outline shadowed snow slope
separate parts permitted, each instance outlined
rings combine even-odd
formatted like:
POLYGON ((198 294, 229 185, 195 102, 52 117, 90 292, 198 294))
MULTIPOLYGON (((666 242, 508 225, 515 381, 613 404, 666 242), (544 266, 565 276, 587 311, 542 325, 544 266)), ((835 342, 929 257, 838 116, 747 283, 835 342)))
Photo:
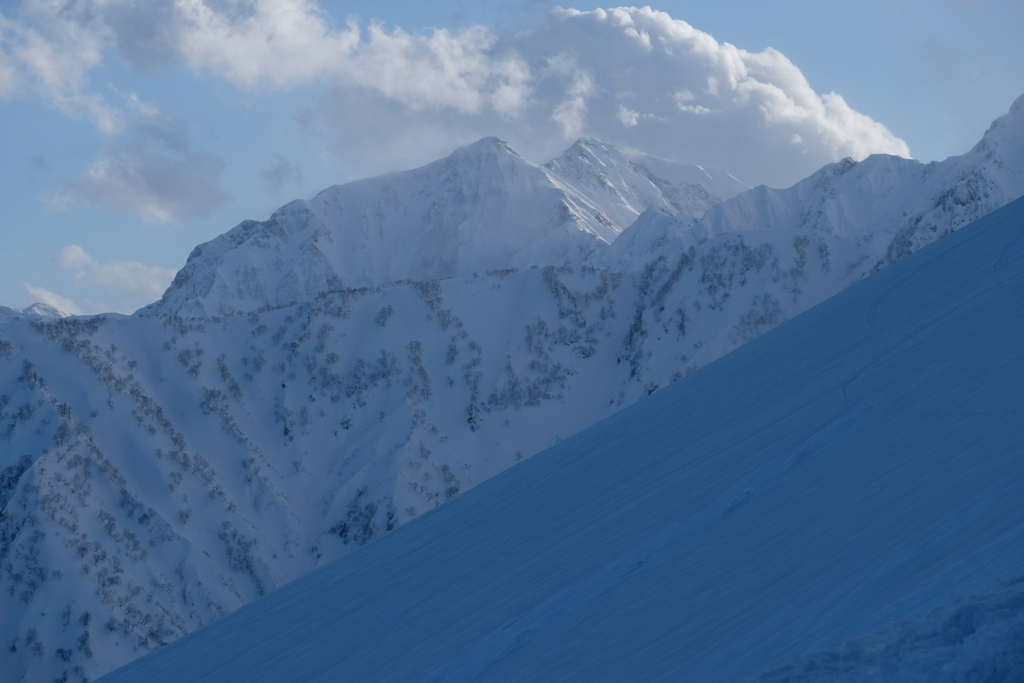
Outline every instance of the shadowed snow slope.
POLYGON ((934 609, 956 592, 971 593, 1024 573, 1024 458, 1024 201, 1019 200, 832 298, 716 362, 368 545, 360 552, 328 565, 108 676, 104 681, 339 680, 465 681, 472 680, 727 680, 762 674, 797 657, 934 609))

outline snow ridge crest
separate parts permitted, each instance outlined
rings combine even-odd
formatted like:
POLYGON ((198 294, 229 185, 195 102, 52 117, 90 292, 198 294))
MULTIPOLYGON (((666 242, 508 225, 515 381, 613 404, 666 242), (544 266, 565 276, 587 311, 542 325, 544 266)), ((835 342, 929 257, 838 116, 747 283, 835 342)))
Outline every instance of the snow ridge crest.
POLYGON ((712 175, 700 167, 664 162, 656 175, 619 150, 591 138, 581 138, 562 157, 542 166, 526 161, 501 138, 486 137, 423 167, 327 188, 311 199, 289 202, 265 221, 245 221, 223 235, 196 248, 161 300, 139 311, 143 315, 175 315, 189 317, 228 315, 301 302, 335 290, 386 286, 395 282, 436 280, 492 270, 576 263, 609 244, 649 207, 684 216, 690 226, 713 204, 746 188, 739 181, 720 183, 729 174, 712 175))

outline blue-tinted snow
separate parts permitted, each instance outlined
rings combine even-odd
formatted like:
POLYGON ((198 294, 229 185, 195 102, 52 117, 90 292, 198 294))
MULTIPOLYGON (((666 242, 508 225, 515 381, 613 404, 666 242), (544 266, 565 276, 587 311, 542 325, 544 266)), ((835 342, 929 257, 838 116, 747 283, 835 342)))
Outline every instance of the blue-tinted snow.
MULTIPOLYGON (((992 595, 1024 572, 1024 259, 1024 200, 1019 200, 873 276, 689 377, 533 458, 362 549, 108 676, 104 681, 339 680, 725 680, 758 676, 876 634, 901 620, 918 625, 931 609, 951 609, 958 595, 992 595)), ((845 651, 864 661, 874 650, 851 646, 845 651)), ((1023 607, 1020 598, 1006 601, 1018 615, 1023 607)))

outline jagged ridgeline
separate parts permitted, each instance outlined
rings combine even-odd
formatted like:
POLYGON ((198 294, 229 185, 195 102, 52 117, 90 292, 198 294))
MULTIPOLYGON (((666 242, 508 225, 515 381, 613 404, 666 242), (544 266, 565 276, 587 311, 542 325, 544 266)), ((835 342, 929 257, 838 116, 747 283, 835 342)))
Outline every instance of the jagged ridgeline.
POLYGON ((897 258, 1022 194, 1021 101, 970 154, 931 166, 884 156, 833 165, 788 190, 757 189, 716 204, 743 187, 728 174, 622 153, 595 140, 583 140, 546 167, 529 164, 498 140, 487 139, 421 169, 329 189, 311 201, 289 204, 265 222, 247 222, 197 249, 163 299, 135 315, 58 318, 9 311, 0 314, 0 665, 14 679, 90 679, 168 642, 441 504, 469 488, 682 377, 897 258))

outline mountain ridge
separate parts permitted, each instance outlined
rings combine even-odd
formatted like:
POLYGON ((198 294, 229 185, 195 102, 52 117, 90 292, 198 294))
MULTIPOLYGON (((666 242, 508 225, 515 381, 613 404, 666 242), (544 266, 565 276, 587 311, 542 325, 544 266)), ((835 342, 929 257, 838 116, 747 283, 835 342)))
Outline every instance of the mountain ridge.
MULTIPOLYGON (((568 263, 480 270, 451 277, 332 289, 326 264, 318 280, 306 276, 318 252, 307 238, 324 225, 283 220, 234 229, 221 238, 227 242, 265 230, 267 243, 308 249, 286 268, 270 268, 290 252, 253 246, 273 284, 294 273, 293 292, 256 283, 247 299, 234 270, 217 271, 220 256, 203 244, 192 270, 225 287, 211 295, 170 290, 171 307, 129 316, 110 315, 49 320, 21 314, 0 317, 0 582, 0 657, 14 677, 93 677, 228 613, 334 558, 343 557, 520 462, 689 375, 868 275, 901 225, 898 221, 868 240, 801 221, 801 216, 878 197, 927 205, 948 194, 944 216, 980 210, 1003 195, 972 193, 956 173, 947 187, 925 182, 899 162, 881 159, 826 168, 821 177, 844 192, 807 191, 816 204, 783 206, 786 222, 757 223, 762 207, 749 196, 772 196, 780 204, 803 201, 791 190, 741 194, 708 212, 739 215, 735 207, 751 207, 750 221, 702 235, 709 222, 659 205, 646 209, 611 243, 568 263), (842 188, 858 172, 871 189, 842 188), (220 310, 224 301, 241 301, 245 306, 220 310)), ((568 197, 581 217, 598 205, 631 217, 638 209, 626 185, 666 198, 649 176, 605 158, 595 143, 581 142, 576 175, 593 180, 570 197, 542 168, 523 163, 494 139, 481 144, 517 174, 518 182, 539 178, 557 206, 568 197)), ((991 135, 982 180, 1005 173, 1011 188, 1020 164, 1012 146, 1022 122, 1010 116, 991 135)), ((456 157, 451 163, 453 184, 419 184, 441 194, 415 197, 419 209, 458 195, 466 165, 456 157)), ((886 203, 835 216, 887 215, 886 203)), ((569 234, 597 241, 570 220, 569 234)), ((319 206, 333 212, 329 191, 319 206)))
POLYGON ((868 246, 862 276, 868 275, 1024 194, 1024 95, 1020 96, 1007 113, 993 122, 980 141, 968 153, 930 164, 889 155, 873 155, 858 163, 848 158, 827 166, 787 189, 773 189, 762 186, 710 209, 693 231, 697 239, 706 239, 730 230, 771 229, 777 226, 801 226, 868 246))
POLYGON ((674 213, 703 212, 718 200, 698 183, 737 192, 743 186, 716 181, 710 174, 691 173, 694 183, 683 186, 662 179, 657 186, 618 150, 597 141, 581 139, 560 158, 543 167, 526 161, 501 139, 490 137, 458 149, 447 157, 420 168, 327 188, 310 200, 296 200, 282 207, 265 222, 248 221, 194 250, 162 299, 138 311, 142 315, 222 315, 296 303, 326 292, 350 288, 382 286, 405 280, 436 280, 492 270, 575 263, 614 240, 644 210, 654 205, 674 213), (584 152, 590 156, 581 163, 568 164, 584 152), (671 200, 662 190, 674 192, 671 200))
POLYGON ((320 568, 267 597, 103 679, 109 683, 124 681, 331 679, 340 676, 432 681, 541 680, 772 680, 833 681, 914 680, 915 671, 931 673, 933 681, 1001 680, 1024 665, 1019 650, 1024 568, 1024 511, 1018 501, 1024 466, 1019 457, 1024 357, 1018 334, 1024 327, 1023 198, 868 278, 647 400, 608 418, 342 561, 320 568))

